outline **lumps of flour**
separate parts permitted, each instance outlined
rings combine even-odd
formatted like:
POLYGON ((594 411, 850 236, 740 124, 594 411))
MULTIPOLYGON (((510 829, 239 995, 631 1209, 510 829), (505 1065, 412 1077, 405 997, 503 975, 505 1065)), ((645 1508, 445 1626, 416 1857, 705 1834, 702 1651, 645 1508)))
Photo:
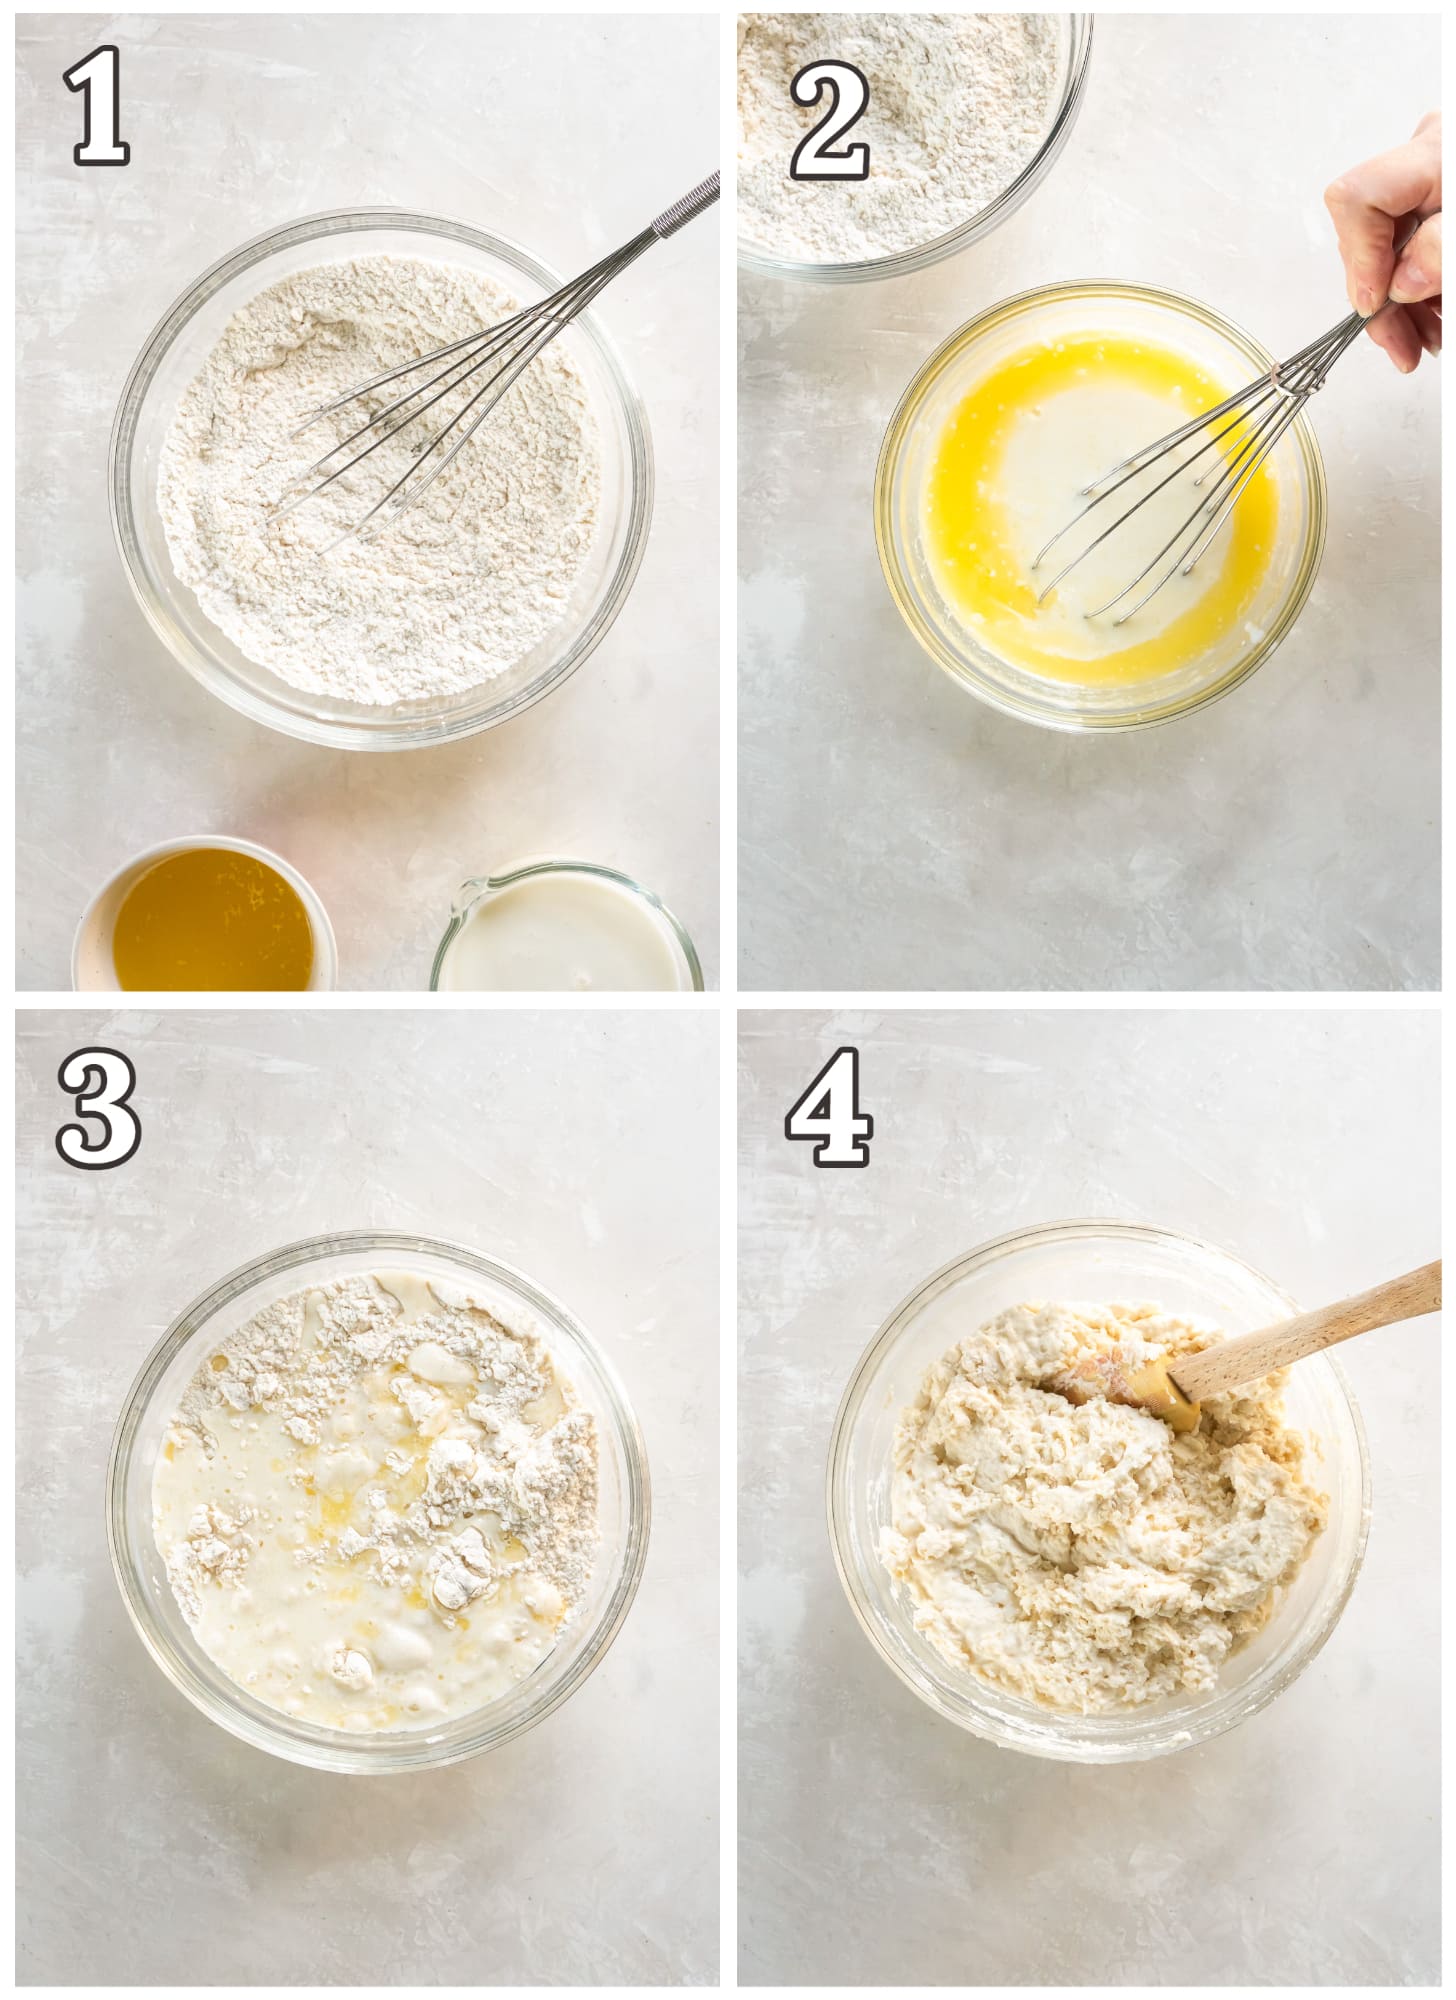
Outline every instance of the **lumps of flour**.
POLYGON ((999 196, 1034 158, 1054 114, 1060 72, 1061 30, 1057 16, 1030 14, 798 14, 742 14, 738 27, 738 209, 743 236, 779 256, 826 264, 866 260, 922 247, 958 228, 999 196), (870 171, 866 181, 795 181, 788 172, 800 140, 823 119, 827 99, 802 107, 791 98, 791 81, 805 65, 828 58, 855 64, 868 81, 869 107, 840 144, 869 143, 870 171))
POLYGON ((912 1595, 915 1624, 946 1659, 1027 1700, 1086 1714, 1124 1709, 1169 1696, 1212 1692, 1223 1664, 1264 1626, 1324 1525, 1328 1502, 1308 1483, 1305 1440, 1282 1421, 1281 1375, 1205 1402, 1199 1429, 1181 1437, 1149 1413, 1099 1398, 1078 1406, 1043 1384, 1081 1357, 1116 1345, 1132 1363, 1199 1350, 1221 1335, 1147 1307, 1044 1304, 1011 1307, 932 1365, 896 1431, 890 1527, 883 1532, 880 1558, 912 1595))
POLYGON ((345 1646, 335 1648, 329 1660, 329 1672, 342 1687, 361 1693, 373 1683, 373 1667, 369 1659, 361 1652, 345 1646))
MULTIPOLYGON (((483 273, 418 259, 373 255, 311 267, 269 286, 237 310, 179 404, 159 460, 158 503, 172 564, 209 619, 251 661, 301 691, 377 707, 456 696, 508 673, 563 621, 592 545, 602 492, 598 428, 584 381, 560 339, 534 360, 424 497, 380 537, 339 541, 411 462, 410 453, 456 412, 468 390, 457 392, 317 498, 270 524, 268 516, 296 478, 364 421, 356 404, 292 437, 314 410, 377 374, 505 320, 521 303, 483 273)), ((372 415, 420 377, 372 393, 363 406, 372 415)))

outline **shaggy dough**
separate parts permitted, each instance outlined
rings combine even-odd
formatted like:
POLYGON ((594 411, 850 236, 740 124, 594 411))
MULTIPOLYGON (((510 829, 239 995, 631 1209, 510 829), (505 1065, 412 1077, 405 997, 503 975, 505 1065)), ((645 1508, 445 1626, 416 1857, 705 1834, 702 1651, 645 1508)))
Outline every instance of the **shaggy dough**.
POLYGON ((1148 1306, 1035 1304, 1005 1311, 934 1364, 896 1430, 891 1526, 882 1533, 881 1559, 916 1598, 915 1623, 944 1656, 1015 1695, 1065 1710, 1102 1713, 1177 1694, 1212 1692, 1222 1664, 1262 1627, 1325 1523, 1328 1503, 1305 1479, 1306 1439, 1283 1424, 1280 1375, 1205 1403, 1199 1429, 1181 1437, 1148 1413, 1097 1398, 1079 1407, 1040 1384, 1082 1355, 1116 1345, 1133 1362, 1202 1349, 1222 1335, 1148 1306))

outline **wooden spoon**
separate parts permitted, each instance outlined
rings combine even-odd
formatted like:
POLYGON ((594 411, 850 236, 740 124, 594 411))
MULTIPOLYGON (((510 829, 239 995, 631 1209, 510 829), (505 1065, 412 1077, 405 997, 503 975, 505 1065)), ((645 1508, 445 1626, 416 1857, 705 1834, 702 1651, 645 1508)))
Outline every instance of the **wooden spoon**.
POLYGON ((1097 1396, 1146 1409, 1181 1432, 1197 1428, 1202 1398, 1224 1393, 1283 1368, 1302 1358, 1370 1330, 1438 1311, 1441 1306, 1441 1262, 1437 1261, 1339 1303, 1167 1360, 1129 1365, 1116 1349, 1089 1357, 1046 1383, 1078 1404, 1097 1396))

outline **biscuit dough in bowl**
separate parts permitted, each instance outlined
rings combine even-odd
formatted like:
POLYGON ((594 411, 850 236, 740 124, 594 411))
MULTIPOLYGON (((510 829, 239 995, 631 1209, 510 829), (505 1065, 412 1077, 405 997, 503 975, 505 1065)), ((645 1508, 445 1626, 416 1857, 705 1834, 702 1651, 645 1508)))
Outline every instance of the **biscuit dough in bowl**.
POLYGON ((915 1626, 945 1659, 1021 1699, 1084 1715, 1113 1712, 1216 1688, 1222 1665, 1266 1626, 1326 1523, 1327 1500, 1310 1481, 1308 1441, 1284 1423, 1279 1376, 1205 1403, 1199 1428, 1181 1437, 1145 1411, 1098 1399, 1077 1406, 1048 1385, 1051 1378, 1086 1354, 1117 1347, 1133 1362, 1202 1349, 1220 1336, 1214 1327, 1169 1316, 1152 1305, 1041 1304, 1005 1309, 931 1365, 896 1431, 890 1525, 881 1533, 880 1560, 913 1598, 915 1626))

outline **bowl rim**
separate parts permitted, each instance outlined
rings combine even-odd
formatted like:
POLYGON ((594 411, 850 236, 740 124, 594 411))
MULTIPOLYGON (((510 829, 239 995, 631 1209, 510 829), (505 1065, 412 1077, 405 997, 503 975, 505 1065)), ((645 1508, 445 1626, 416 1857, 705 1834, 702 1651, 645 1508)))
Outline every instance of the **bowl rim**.
POLYGON ((272 849, 239 837, 210 834, 174 837, 145 848, 115 870, 94 892, 77 924, 72 943, 71 976, 73 990, 90 992, 123 991, 119 983, 113 987, 83 986, 80 975, 83 943, 105 900, 122 885, 139 879, 153 864, 172 855, 201 849, 240 853, 260 861, 280 875, 298 895, 309 918, 315 945, 315 959, 306 991, 334 991, 338 981, 338 956, 336 939, 326 907, 308 879, 296 867, 272 849))
POLYGON ((112 1435, 105 1480, 106 1531, 113 1573, 129 1618, 150 1657, 166 1677, 203 1715, 252 1747, 305 1766, 345 1774, 374 1776, 447 1767, 504 1745, 542 1722, 585 1684, 612 1646, 634 1602, 644 1572, 651 1527, 650 1471, 640 1425, 616 1369, 574 1314, 516 1266, 452 1240, 409 1231, 365 1230, 333 1231, 290 1242, 239 1265, 192 1298, 147 1352, 124 1398, 112 1435), (323 1256, 388 1256, 439 1256, 503 1287, 579 1344, 606 1388, 609 1417, 622 1452, 627 1527, 603 1604, 586 1644, 565 1675, 544 1683, 537 1700, 502 1727, 459 1733, 472 1714, 485 1721, 498 1702, 453 1719, 454 1734, 448 1744, 431 1743, 429 1730, 393 1732, 387 1741, 308 1724, 254 1701, 245 1706, 225 1670, 216 1666, 207 1680, 173 1652, 151 1617, 150 1603, 134 1579, 128 1553, 126 1478, 139 1428, 168 1366, 193 1334, 249 1284, 286 1273, 323 1256))
POLYGON ((447 927, 436 950, 429 981, 429 991, 437 991, 447 953, 480 902, 520 882, 541 875, 574 875, 607 882, 632 894, 663 921, 689 980, 674 990, 700 992, 704 990, 704 979, 696 948, 684 925, 658 896, 628 874, 603 864, 571 858, 542 856, 521 860, 489 875, 469 878, 459 888, 447 927))
MULTIPOLYGON (((1360 1575, 1368 1543, 1372 1503, 1370 1455, 1363 1417, 1346 1375, 1328 1351, 1316 1357, 1329 1370, 1350 1418, 1358 1475, 1360 1511, 1347 1570, 1322 1617, 1309 1629, 1281 1668, 1259 1684, 1246 1683, 1242 1709, 1198 1724, 1178 1710, 1165 1713, 1170 1726, 1163 1740, 1137 1739, 1099 1742, 1095 1752, 1072 1736, 1037 1738, 991 1727, 991 1718, 974 1719, 941 1703, 884 1643, 861 1586, 843 1514, 849 1444, 865 1386, 879 1361, 896 1343, 908 1314, 953 1277, 968 1275, 1010 1253, 1048 1242, 1102 1237, 1129 1244, 1153 1242, 1212 1257, 1235 1266, 1297 1312, 1298 1304, 1286 1290, 1237 1253, 1192 1233, 1143 1222, 1101 1217, 1077 1217, 1034 1224, 1004 1232, 949 1260, 916 1284, 884 1319, 858 1357, 836 1409, 827 1456, 824 1493, 828 1533, 836 1573, 859 1626, 882 1661, 931 1711, 964 1731, 999 1746, 1053 1760, 1101 1765, 1142 1761, 1215 1740, 1261 1711, 1298 1678, 1337 1629, 1360 1575)), ((1070 1724, 1079 1718, 1047 1710, 1070 1724)))
POLYGON ((1089 13, 1067 13, 1068 47, 1060 103, 1036 152, 1008 186, 985 207, 940 236, 914 248, 839 264, 781 257, 741 234, 736 241, 739 268, 762 276, 829 284, 869 282, 916 272, 962 250, 991 233, 1017 211, 1045 177, 1063 151, 1082 107, 1093 45, 1096 16, 1089 13))
POLYGON ((449 242, 465 245, 514 269, 549 294, 564 282, 556 271, 514 238, 422 211, 368 206, 319 211, 269 229, 240 244, 207 267, 156 321, 128 371, 112 420, 107 459, 108 504, 114 539, 128 583, 145 618, 172 658, 212 694, 255 722, 288 736, 325 747, 380 752, 424 748, 477 734, 522 714, 570 678, 606 635, 631 591, 645 553, 655 502, 655 464, 646 409, 615 344, 590 307, 572 322, 597 351, 625 430, 628 500, 621 554, 587 620, 550 666, 512 696, 447 718, 393 717, 388 709, 346 717, 315 713, 304 690, 292 706, 243 684, 224 663, 199 647, 170 618, 146 575, 131 497, 131 458, 141 411, 164 357, 198 311, 226 285, 266 259, 304 243, 342 242, 363 232, 396 230, 436 240, 437 253, 449 242))
POLYGON ((1268 631, 1222 679, 1184 696, 1118 715, 1054 708, 1015 695, 984 676, 967 656, 954 650, 928 620, 900 556, 891 502, 894 480, 919 402, 956 355, 1001 321, 1062 300, 1098 296, 1149 304, 1198 320, 1242 351, 1255 371, 1275 367, 1275 357, 1234 320, 1200 300, 1168 288, 1115 279, 1082 278, 1034 286, 993 303, 949 334, 919 366, 897 403, 884 432, 876 464, 872 501, 875 538, 885 582, 898 611, 917 643, 957 685, 999 712, 1064 733, 1109 734, 1162 726, 1206 708, 1244 684, 1277 650, 1305 609, 1321 568, 1328 527, 1328 491, 1322 455, 1307 408, 1289 426, 1304 473, 1309 520, 1293 583, 1268 631))

